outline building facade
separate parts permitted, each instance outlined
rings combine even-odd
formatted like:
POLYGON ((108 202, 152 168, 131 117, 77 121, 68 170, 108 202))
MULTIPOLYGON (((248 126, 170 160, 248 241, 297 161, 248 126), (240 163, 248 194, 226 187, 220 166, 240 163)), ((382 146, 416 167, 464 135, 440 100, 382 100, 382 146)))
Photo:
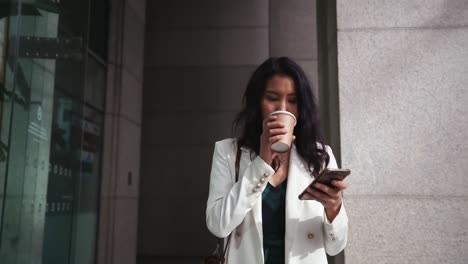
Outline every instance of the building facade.
POLYGON ((0 216, 0 263, 135 263, 137 202, 134 190, 138 189, 140 103, 134 101, 141 97, 143 57, 144 1, 5 0, 0 2, 0 216), (124 187, 118 182, 117 177, 125 177, 124 187), (127 153, 133 153, 134 161, 126 157, 127 153), (118 147, 126 151, 117 152, 118 147), (126 219, 119 216, 130 215, 126 219), (120 249, 124 243, 125 251, 120 249))
POLYGON ((109 264, 202 263, 203 257, 213 252, 216 242, 205 226, 205 210, 214 141, 233 136, 232 121, 241 106, 241 98, 250 73, 269 56, 288 56, 299 62, 312 81, 320 108, 324 134, 341 165, 352 170, 344 200, 350 220, 348 247, 339 256, 329 259, 329 263, 466 263, 468 242, 467 166, 468 82, 468 0, 393 1, 247 0, 235 1, 203 0, 199 1, 89 0, 0 0, 0 264, 45 263, 109 264))

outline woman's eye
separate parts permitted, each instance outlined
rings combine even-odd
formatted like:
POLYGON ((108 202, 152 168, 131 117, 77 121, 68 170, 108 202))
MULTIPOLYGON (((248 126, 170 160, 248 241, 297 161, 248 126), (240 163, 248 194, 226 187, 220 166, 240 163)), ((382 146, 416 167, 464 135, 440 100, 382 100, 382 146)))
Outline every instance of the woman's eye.
POLYGON ((270 101, 274 101, 278 100, 276 97, 268 96, 265 97, 270 101))
POLYGON ((295 98, 293 99, 289 99, 288 101, 290 102, 288 103, 295 104, 297 103, 297 99, 295 98))

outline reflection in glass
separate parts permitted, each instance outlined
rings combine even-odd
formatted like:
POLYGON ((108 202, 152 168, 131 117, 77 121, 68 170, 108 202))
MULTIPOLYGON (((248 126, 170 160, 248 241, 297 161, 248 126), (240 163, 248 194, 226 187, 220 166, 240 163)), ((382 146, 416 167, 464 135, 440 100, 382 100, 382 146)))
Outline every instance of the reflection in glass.
POLYGON ((106 68, 97 60, 91 56, 88 56, 87 65, 87 73, 86 84, 84 94, 85 101, 94 107, 100 110, 104 110, 105 89, 106 77, 106 68))
POLYGON ((43 248, 43 263, 68 263, 68 259, 70 255, 70 242, 72 238, 73 211, 76 198, 74 186, 79 174, 80 168, 79 150, 81 145, 81 107, 80 103, 65 95, 60 90, 56 90, 54 105, 52 128, 52 138, 50 146, 51 153, 48 166, 49 170, 47 198, 43 248))
POLYGON ((0 0, 0 264, 35 263, 60 264, 71 263, 90 264, 95 262, 102 133, 106 69, 105 63, 89 60, 88 66, 83 62, 87 52, 85 37, 88 33, 88 1, 54 0, 11 1, 0 0), (86 92, 84 79, 88 80, 86 92), (91 70, 85 71, 86 66, 91 70))
POLYGON ((76 206, 75 217, 73 253, 74 263, 94 263, 95 248, 88 245, 96 245, 96 239, 98 216, 99 185, 101 166, 101 158, 103 117, 101 113, 88 107, 84 107, 83 112, 82 126, 83 134, 80 158, 81 166, 80 176, 76 185, 78 191, 76 206))

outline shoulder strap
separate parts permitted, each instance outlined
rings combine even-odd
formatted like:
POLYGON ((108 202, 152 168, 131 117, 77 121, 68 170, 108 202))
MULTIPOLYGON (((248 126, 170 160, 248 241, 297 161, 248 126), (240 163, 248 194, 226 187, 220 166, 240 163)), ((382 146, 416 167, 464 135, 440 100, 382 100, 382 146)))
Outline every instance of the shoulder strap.
POLYGON ((235 160, 235 182, 237 182, 239 178, 239 171, 240 161, 241 151, 239 143, 237 143, 236 162, 235 160))

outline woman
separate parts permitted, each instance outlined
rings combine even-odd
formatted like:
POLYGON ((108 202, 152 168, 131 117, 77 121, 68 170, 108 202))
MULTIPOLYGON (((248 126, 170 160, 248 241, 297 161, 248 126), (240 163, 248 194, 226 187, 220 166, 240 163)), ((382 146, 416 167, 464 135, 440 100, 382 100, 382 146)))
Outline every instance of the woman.
POLYGON ((235 124, 241 131, 241 136, 237 139, 227 139, 216 142, 212 165, 209 195, 206 212, 207 227, 216 236, 224 239, 228 247, 226 257, 229 264, 240 263, 244 264, 259 263, 327 263, 326 254, 335 255, 344 249, 347 241, 348 220, 342 201, 342 192, 346 187, 346 182, 333 182, 335 189, 322 185, 316 185, 322 192, 307 189, 307 200, 299 200, 298 196, 325 167, 337 168, 336 161, 330 148, 321 141, 318 113, 310 83, 302 69, 293 61, 286 57, 267 59, 253 74, 249 81, 244 96, 244 108, 238 115, 235 124), (271 150, 271 144, 281 139, 287 132, 285 125, 269 114, 278 110, 287 110, 297 117, 297 123, 294 129, 294 141, 288 153, 276 153, 271 150), (236 181, 236 158, 239 152, 238 181, 236 181))

